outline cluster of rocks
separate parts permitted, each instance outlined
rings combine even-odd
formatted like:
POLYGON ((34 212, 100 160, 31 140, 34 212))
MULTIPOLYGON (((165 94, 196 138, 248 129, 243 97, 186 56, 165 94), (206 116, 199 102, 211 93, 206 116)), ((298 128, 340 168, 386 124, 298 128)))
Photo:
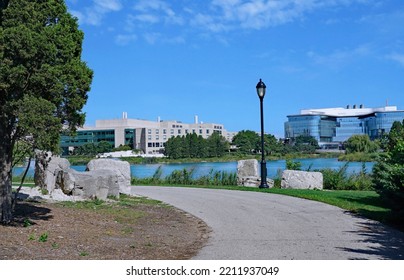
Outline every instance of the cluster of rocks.
POLYGON ((130 181, 131 179, 130 166, 128 162, 111 159, 95 159, 90 161, 87 165, 86 171, 80 172, 70 168, 70 164, 68 160, 63 158, 53 156, 48 152, 38 152, 36 156, 35 173, 34 177, 35 183, 41 190, 46 190, 50 197, 56 200, 65 200, 69 197, 74 197, 86 199, 95 199, 105 200, 109 197, 114 197, 119 198, 120 193, 130 194, 130 181))
MULTIPOLYGON (((282 173, 281 188, 286 189, 323 189, 323 177, 322 173, 318 172, 312 172, 293 170, 284 170, 282 173)), ((240 186, 255 187, 259 187, 261 182, 261 178, 258 172, 258 160, 239 160, 237 167, 237 184, 240 186)), ((267 183, 270 188, 274 186, 274 180, 267 178, 267 183)))

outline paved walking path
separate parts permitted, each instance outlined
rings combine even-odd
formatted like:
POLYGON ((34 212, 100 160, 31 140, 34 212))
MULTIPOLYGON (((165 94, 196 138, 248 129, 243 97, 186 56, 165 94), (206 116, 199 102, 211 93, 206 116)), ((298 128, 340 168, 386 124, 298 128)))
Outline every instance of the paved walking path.
POLYGON ((202 219, 211 227, 212 233, 207 245, 199 253, 194 259, 295 259, 305 260, 342 259, 404 259, 404 233, 392 229, 372 220, 356 217, 339 208, 318 202, 280 195, 264 193, 190 188, 136 186, 132 188, 132 194, 144 196, 163 201, 202 219))

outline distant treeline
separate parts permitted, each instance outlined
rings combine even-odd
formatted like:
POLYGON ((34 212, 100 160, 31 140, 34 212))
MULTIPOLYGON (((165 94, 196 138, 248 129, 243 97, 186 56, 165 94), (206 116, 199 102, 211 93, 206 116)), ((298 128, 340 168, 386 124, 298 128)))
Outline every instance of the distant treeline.
POLYGON ((170 138, 165 144, 165 155, 170 158, 174 159, 185 158, 201 158, 218 157, 222 157, 225 153, 229 151, 230 145, 228 141, 222 136, 216 132, 206 139, 201 136, 194 133, 192 134, 188 134, 185 136, 178 136, 170 138))

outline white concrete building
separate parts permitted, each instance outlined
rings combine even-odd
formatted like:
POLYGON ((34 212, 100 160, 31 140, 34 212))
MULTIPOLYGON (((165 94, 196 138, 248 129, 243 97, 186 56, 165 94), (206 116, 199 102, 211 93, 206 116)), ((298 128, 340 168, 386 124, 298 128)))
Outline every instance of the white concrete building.
POLYGON ((62 136, 61 142, 61 146, 65 151, 88 143, 96 143, 102 141, 106 141, 110 143, 115 147, 122 145, 128 145, 135 149, 141 150, 146 154, 150 155, 163 153, 165 143, 169 138, 177 136, 183 136, 194 133, 203 137, 207 138, 215 132, 217 132, 231 142, 236 132, 229 132, 224 128, 223 124, 213 123, 207 123, 199 122, 197 116, 195 116, 195 122, 189 124, 178 121, 164 121, 159 118, 155 121, 135 119, 128 119, 125 111, 121 119, 103 120, 97 120, 94 127, 87 127, 79 128, 76 137, 62 136))

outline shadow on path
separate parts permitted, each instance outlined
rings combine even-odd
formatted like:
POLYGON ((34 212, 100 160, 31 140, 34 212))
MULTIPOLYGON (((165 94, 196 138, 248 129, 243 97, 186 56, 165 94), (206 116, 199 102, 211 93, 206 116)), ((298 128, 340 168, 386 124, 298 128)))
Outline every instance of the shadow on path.
MULTIPOLYGON (((389 227, 381 223, 375 222, 370 220, 368 221, 365 220, 357 224, 362 229, 360 232, 354 231, 348 233, 355 233, 363 238, 361 242, 367 243, 370 245, 365 249, 359 249, 347 248, 339 247, 338 249, 349 252, 360 254, 372 255, 377 257, 381 259, 394 260, 404 260, 404 244, 403 233, 399 231, 389 227)), ((354 259, 361 259, 359 258, 351 258, 354 259)))

